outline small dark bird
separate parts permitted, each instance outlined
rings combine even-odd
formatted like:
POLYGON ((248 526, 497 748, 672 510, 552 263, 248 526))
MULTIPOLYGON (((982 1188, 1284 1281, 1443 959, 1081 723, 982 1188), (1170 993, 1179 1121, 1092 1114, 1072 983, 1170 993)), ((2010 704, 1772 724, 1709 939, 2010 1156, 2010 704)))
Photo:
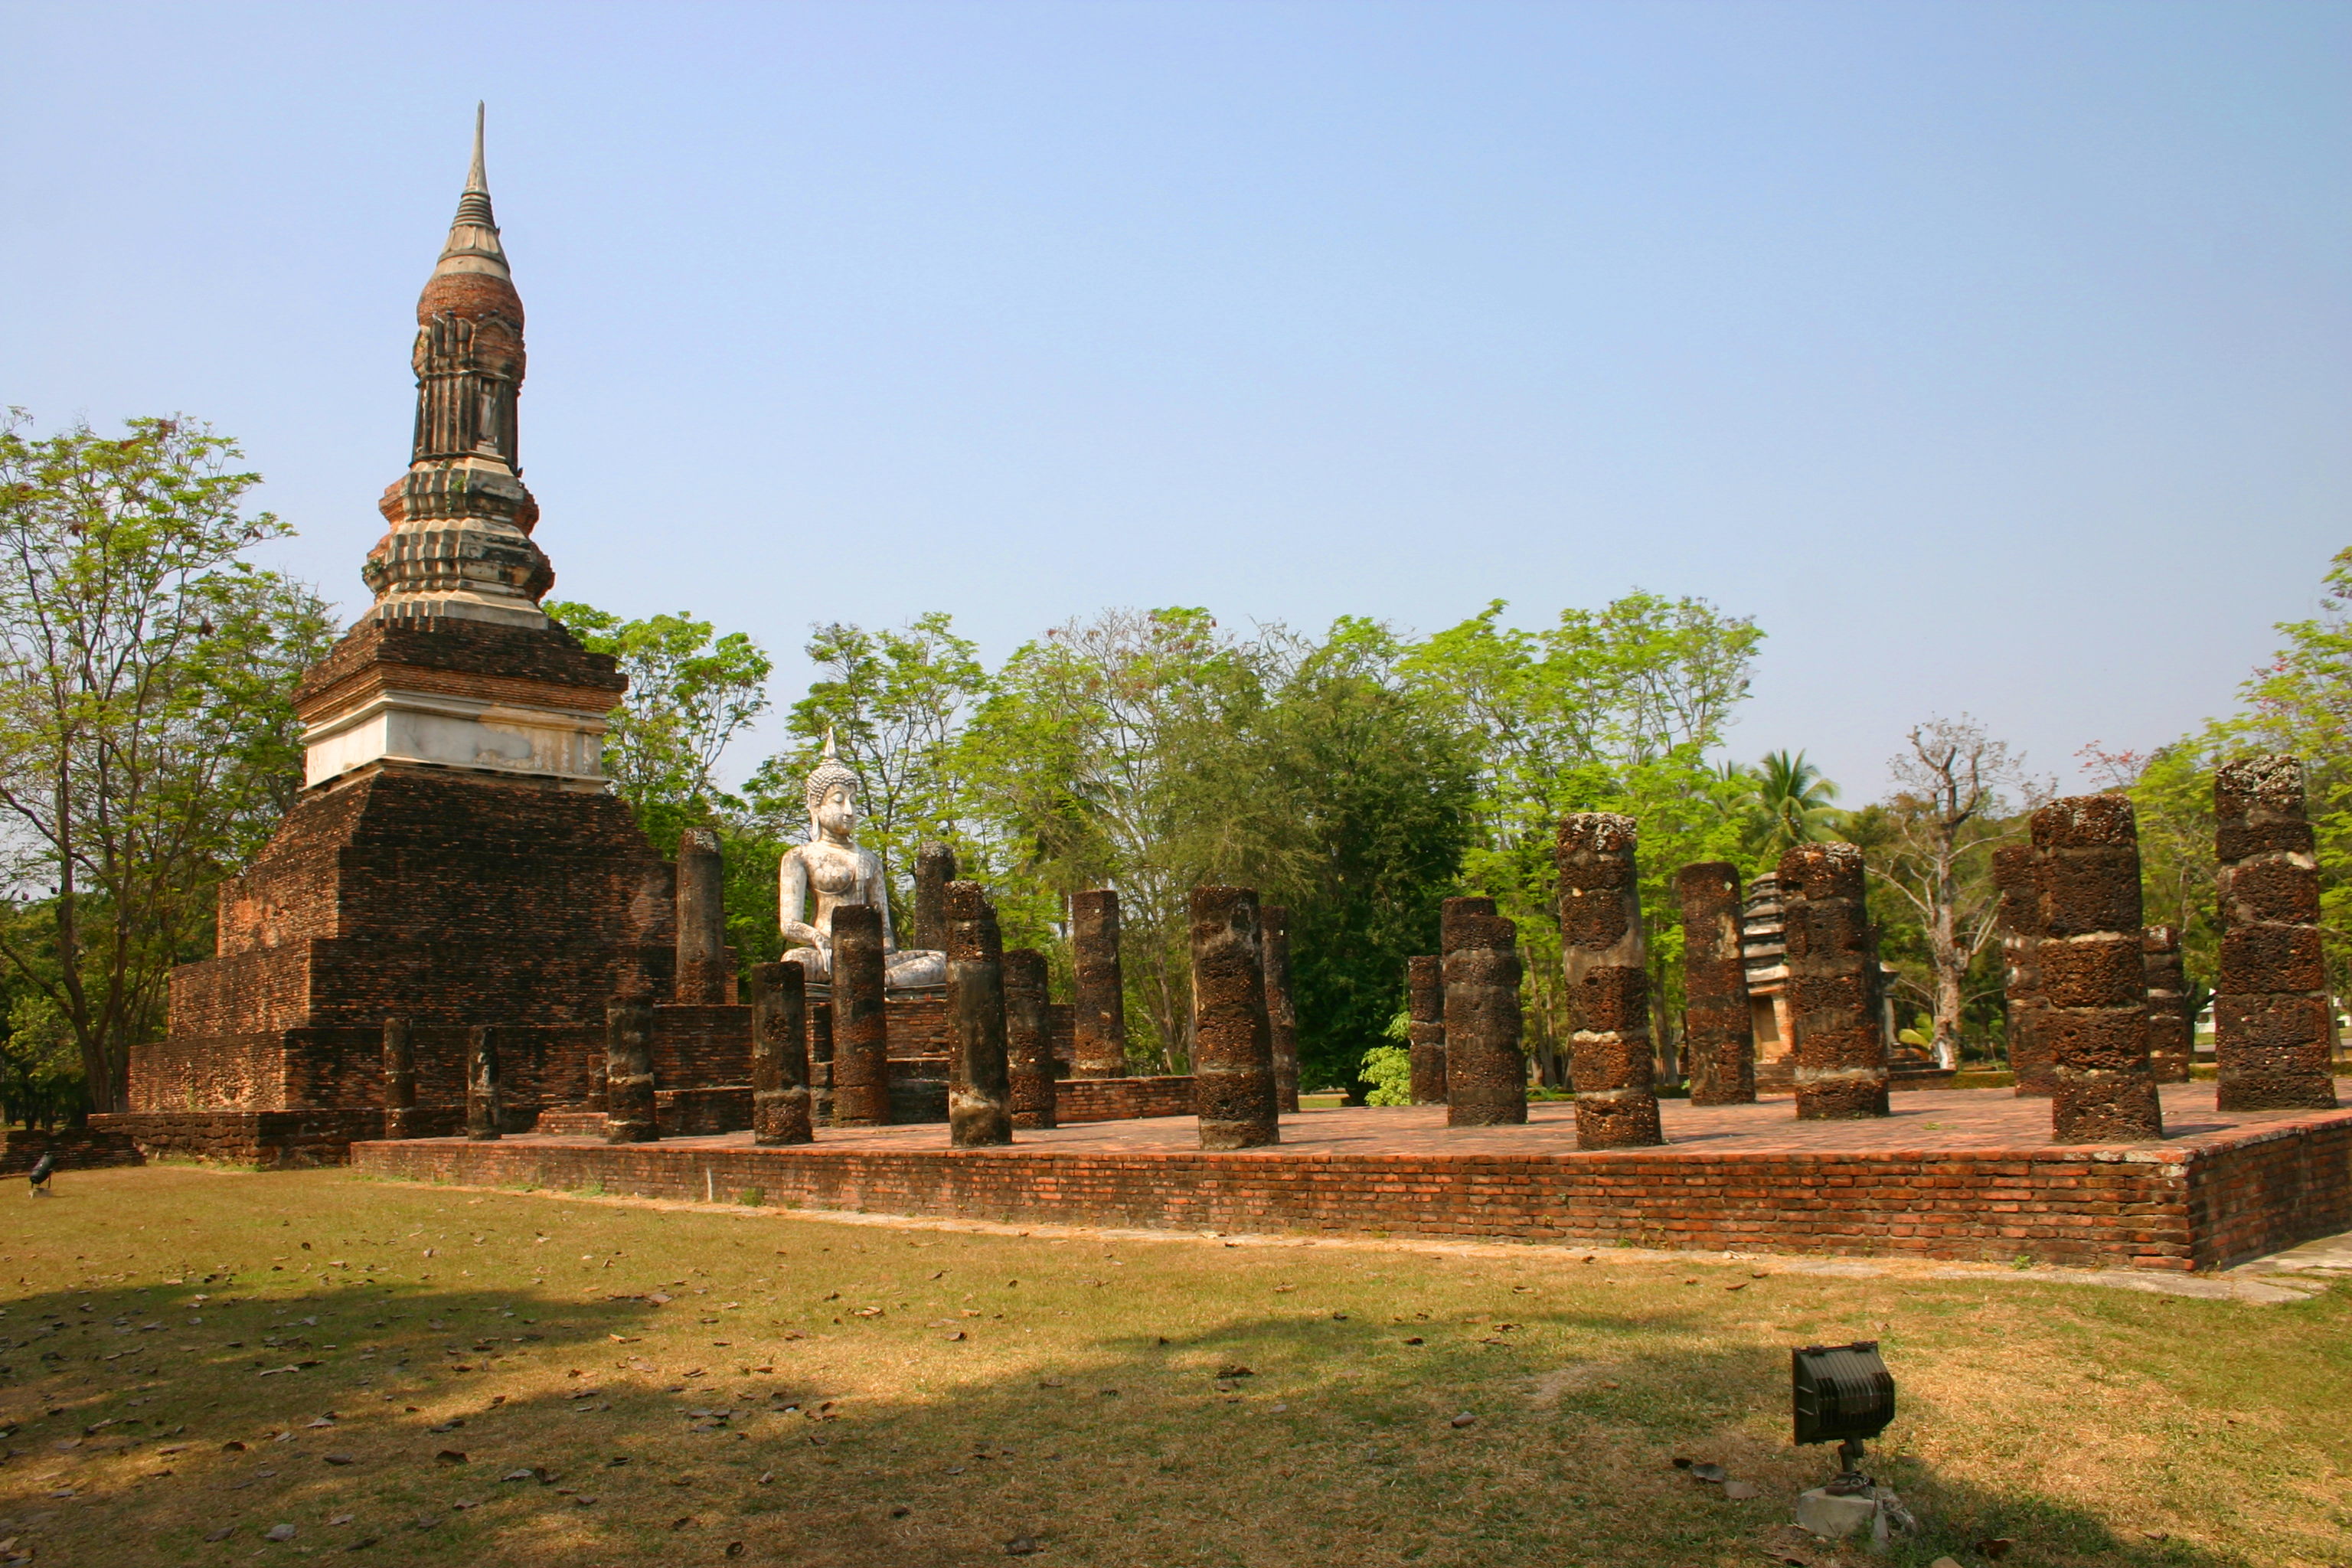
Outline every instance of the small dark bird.
POLYGON ((48 1184, 56 1167, 57 1161, 54 1150, 43 1152, 29 1173, 30 1191, 34 1196, 48 1195, 48 1184))

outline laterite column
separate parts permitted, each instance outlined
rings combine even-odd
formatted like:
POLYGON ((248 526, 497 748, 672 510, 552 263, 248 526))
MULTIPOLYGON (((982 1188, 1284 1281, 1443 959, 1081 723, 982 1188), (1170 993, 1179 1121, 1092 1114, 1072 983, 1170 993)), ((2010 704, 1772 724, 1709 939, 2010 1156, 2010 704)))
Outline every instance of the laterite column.
POLYGON ((1796 845, 1784 853, 1778 868, 1784 903, 1788 985, 1794 1039, 1792 1061, 1799 1120, 1865 1119, 1889 1115, 1886 1048, 1878 1015, 1876 942, 1867 921, 1864 858, 1858 847, 1845 843, 1796 845))
POLYGON ((2053 1138, 2060 1143, 2133 1142, 2163 1138, 2161 1112, 2148 1055, 2140 872, 2133 807, 2121 795, 2063 797, 2034 810, 2030 820, 2041 892, 2040 982, 2052 1067, 2053 1138))
POLYGON ((1418 955, 1408 958, 1408 1032, 1412 1103, 1416 1104, 1445 1104, 1447 1098, 1446 1047, 1444 1020, 1445 991, 1442 957, 1434 955, 1418 955))
POLYGON ((638 994, 613 997, 606 1011, 606 1142, 615 1144, 657 1142, 658 1138, 652 1053, 653 1007, 650 1001, 638 994))
POLYGON ((951 847, 937 842, 925 842, 919 847, 914 879, 914 918, 913 941, 908 944, 913 950, 945 952, 947 929, 946 886, 956 879, 957 860, 951 847))
POLYGON ((1751 1104, 1756 1100, 1753 1026, 1742 947, 1742 889, 1736 866, 1711 861, 1685 867, 1676 876, 1684 937, 1685 1053, 1693 1105, 1751 1104))
POLYGON ((976 880, 955 880, 947 885, 947 998, 950 1037, 949 1105, 951 1146, 961 1148, 998 1146, 1013 1142, 1007 1052, 1007 1027, 1001 935, 995 910, 976 880))
POLYGON ((1300 1071, 1294 1003, 1291 985, 1286 906, 1264 906, 1260 911, 1265 985, 1276 1077, 1278 1110, 1284 1114, 1297 1114, 1300 1071))
POLYGON ((1056 1125, 1057 1092, 1050 1020, 1048 965, 1045 955, 1034 949, 1006 950, 1003 961, 1006 1045, 1012 1125, 1017 1129, 1050 1129, 1056 1125))
POLYGON ((2045 1096, 2053 1091, 2040 989, 2038 953, 2041 933, 2041 907, 2036 857, 2031 843, 2013 843, 1994 849, 1992 872, 1999 898, 1995 918, 2004 961, 2005 1036, 2016 1097, 2045 1096))
POLYGON ((885 962, 880 911, 863 904, 837 906, 834 913, 831 1003, 833 1018, 832 1124, 840 1127, 886 1126, 891 1121, 885 1013, 885 962))
POLYGON ((497 1026, 479 1024, 469 1031, 467 1083, 467 1137, 473 1141, 496 1141, 502 1137, 500 1123, 500 1084, 497 1026))
POLYGON ((1213 1152, 1277 1144, 1280 1137, 1269 1019, 1266 1012, 1258 907, 1253 889, 1203 885, 1192 889, 1190 933, 1193 984, 1193 1070, 1202 1149, 1213 1152))
POLYGON ((814 1142, 805 1029, 805 968, 798 963, 769 963, 755 965, 751 972, 752 1080, 754 1142, 761 1145, 801 1145, 814 1142))
POLYGON ((1637 826, 1632 817, 1612 813, 1580 813, 1564 817, 1559 824, 1556 850, 1559 919, 1579 1149, 1655 1146, 1664 1142, 1655 1085, 1644 933, 1640 910, 1636 862, 1637 826))
POLYGON ((2217 893, 2222 932, 2214 1007, 2219 1110, 2330 1109, 2337 1105, 2331 1071, 2335 1033, 2319 930, 2319 887, 2314 831, 2306 817, 2303 766, 2293 756, 2271 756, 2224 764, 2215 774, 2217 893))
POLYGON ((2168 925, 2147 926, 2141 941, 2147 1003, 2147 1037, 2152 1075, 2158 1084, 2189 1082, 2193 1047, 2193 1026, 2178 929, 2168 925))
POLYGON ((416 1107, 416 1084, 410 1021, 404 1017, 386 1017, 383 1031, 383 1045, 385 1110, 383 1137, 387 1139, 410 1139, 420 1135, 416 1107))
POLYGON ((1120 917, 1118 895, 1113 889, 1097 889, 1075 894, 1071 901, 1074 977, 1074 1077, 1081 1079, 1127 1077, 1124 995, 1120 960, 1120 917))
POLYGON ((675 998, 679 1005, 719 1005, 726 1002, 728 967, 726 959, 723 859, 717 833, 707 826, 688 827, 681 837, 677 862, 675 998))
POLYGON ((1522 1019, 1519 993, 1522 972, 1514 922, 1496 914, 1495 900, 1482 897, 1448 898, 1442 906, 1441 932, 1447 1121, 1449 1127, 1518 1124, 1527 1121, 1525 1057, 1520 1043, 1522 1019))

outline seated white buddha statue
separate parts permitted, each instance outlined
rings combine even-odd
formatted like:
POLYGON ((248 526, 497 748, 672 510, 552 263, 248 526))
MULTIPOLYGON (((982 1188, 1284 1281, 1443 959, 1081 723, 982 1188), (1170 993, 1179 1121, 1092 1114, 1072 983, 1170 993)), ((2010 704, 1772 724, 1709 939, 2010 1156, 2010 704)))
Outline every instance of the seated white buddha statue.
POLYGON ((828 731, 821 763, 806 778, 805 794, 810 823, 808 839, 783 856, 779 873, 781 931, 790 946, 782 960, 804 966, 811 984, 830 984, 832 973, 832 925, 834 910, 845 904, 872 905, 881 915, 886 989, 935 986, 945 983, 945 954, 936 951, 898 951, 881 860, 856 844, 859 775, 837 760, 833 735, 828 731))

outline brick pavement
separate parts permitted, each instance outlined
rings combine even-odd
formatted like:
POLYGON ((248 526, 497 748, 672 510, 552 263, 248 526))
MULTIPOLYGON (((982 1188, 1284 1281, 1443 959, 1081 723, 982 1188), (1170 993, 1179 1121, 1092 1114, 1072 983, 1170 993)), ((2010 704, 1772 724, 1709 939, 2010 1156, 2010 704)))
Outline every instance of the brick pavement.
MULTIPOLYGON (((1661 1101, 1667 1146, 1649 1157, 1671 1160, 1682 1153, 1894 1152, 2037 1150, 2050 1145, 2050 1100, 2019 1098, 2004 1088, 1912 1092, 1895 1097, 1890 1118, 1852 1121, 1797 1121, 1792 1096, 1767 1097, 1752 1104, 1696 1108, 1679 1099, 1661 1101)), ((1528 1124, 1448 1129, 1444 1107, 1317 1109, 1282 1117, 1282 1144, 1248 1152, 1262 1159, 1300 1155, 1576 1154, 1572 1104, 1563 1101, 1530 1104, 1528 1124)), ((1199 1148, 1192 1117, 1177 1117, 1019 1131, 1015 1143, 1074 1153, 1192 1152, 1199 1148)), ((2163 1095, 2168 1140, 2149 1148, 2210 1147, 2273 1124, 2313 1120, 2314 1111, 2217 1112, 2212 1083, 2165 1086, 2163 1095)), ((943 1123, 867 1129, 819 1129, 819 1147, 908 1152, 947 1145, 943 1123)), ((696 1147, 749 1146, 749 1132, 674 1140, 696 1147)))

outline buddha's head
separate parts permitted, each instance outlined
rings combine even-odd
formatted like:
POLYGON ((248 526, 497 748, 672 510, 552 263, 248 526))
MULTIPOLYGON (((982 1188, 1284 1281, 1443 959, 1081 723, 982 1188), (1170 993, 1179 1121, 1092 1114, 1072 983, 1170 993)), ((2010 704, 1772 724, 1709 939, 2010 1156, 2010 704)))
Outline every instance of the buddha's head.
POLYGON ((845 842, 854 842, 857 816, 856 796, 860 782, 857 774, 837 760, 834 734, 828 731, 821 761, 806 778, 805 795, 813 838, 821 836, 845 842))

